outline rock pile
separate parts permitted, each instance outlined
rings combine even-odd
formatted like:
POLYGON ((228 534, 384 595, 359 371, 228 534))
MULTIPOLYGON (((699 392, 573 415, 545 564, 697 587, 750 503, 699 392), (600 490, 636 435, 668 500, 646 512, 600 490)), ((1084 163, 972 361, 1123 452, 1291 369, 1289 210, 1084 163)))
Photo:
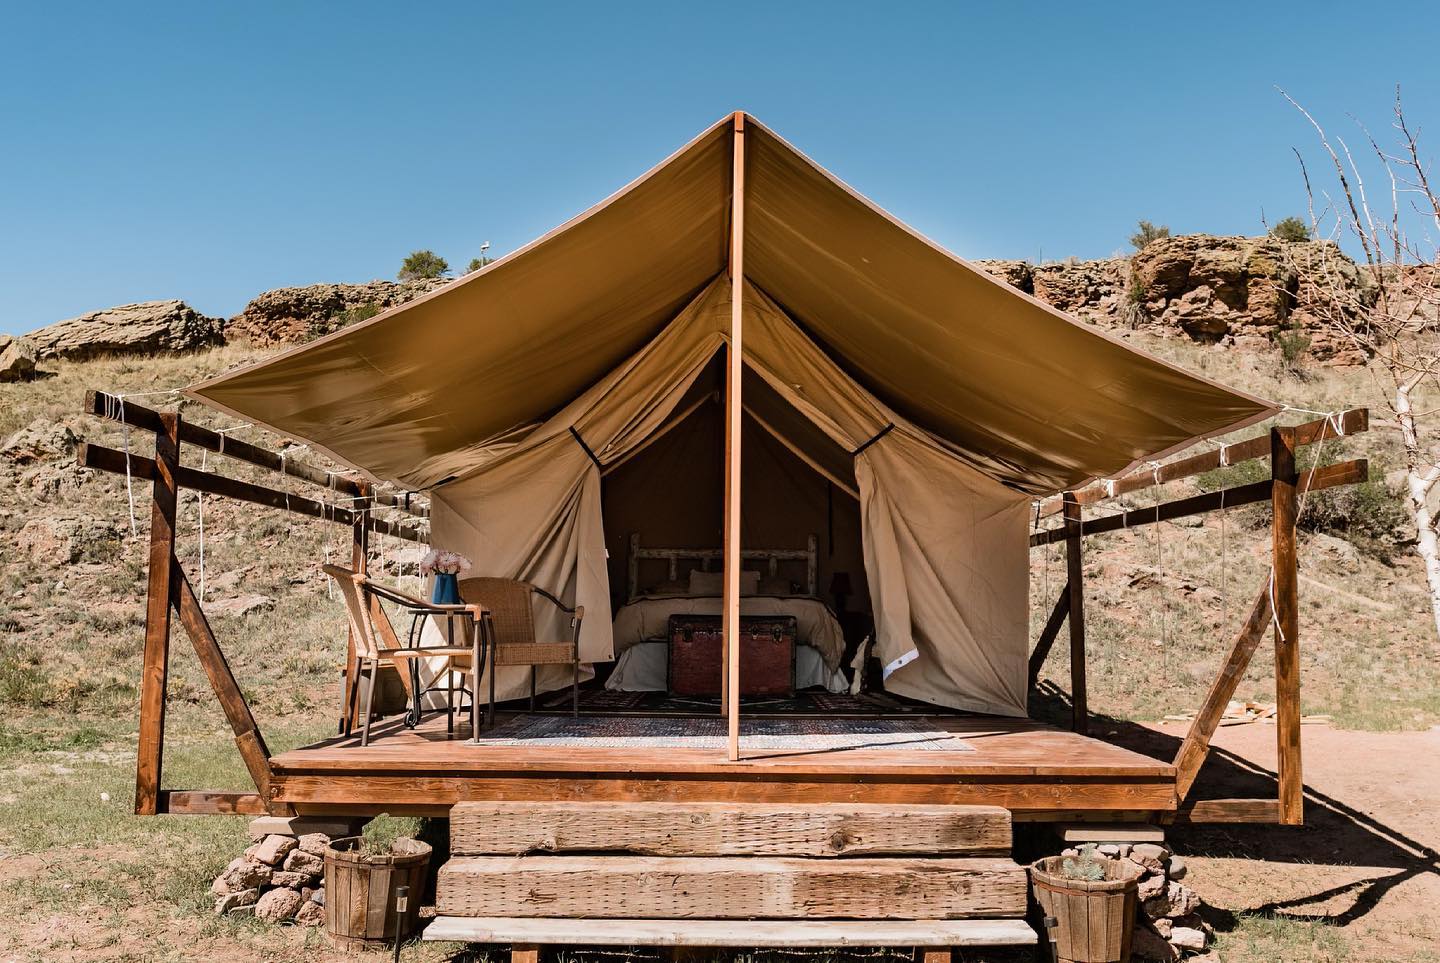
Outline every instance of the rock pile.
POLYGON ((1189 235, 1155 240, 1133 256, 1038 265, 1009 260, 981 260, 976 265, 1017 288, 1088 323, 1115 328, 1143 328, 1162 335, 1181 333, 1196 341, 1264 347, 1284 330, 1301 331, 1309 338, 1308 353, 1331 364, 1363 364, 1366 358, 1324 322, 1326 293, 1312 288, 1301 279, 1312 268, 1323 265, 1325 274, 1349 290, 1355 302, 1366 303, 1367 280, 1359 269, 1332 241, 1284 242, 1272 237, 1224 237, 1189 235))
MULTIPOLYGON (((1137 916, 1132 939, 1132 952, 1137 959, 1171 961, 1180 960, 1185 954, 1203 951, 1213 935, 1213 929, 1198 915, 1202 904, 1198 894, 1182 882, 1188 872, 1184 860, 1161 843, 1112 843, 1096 846, 1097 854, 1121 860, 1131 872, 1139 872, 1137 916)), ((1079 856, 1079 849, 1065 849, 1062 855, 1079 856)))
POLYGON ((271 923, 293 922, 305 926, 320 925, 324 920, 324 854, 332 836, 316 832, 295 836, 276 834, 266 835, 231 862, 212 884, 211 891, 216 898, 215 912, 220 915, 250 915, 271 923))
POLYGON ((23 337, 39 360, 59 359, 82 360, 107 355, 138 354, 190 351, 223 343, 224 320, 203 316, 179 299, 117 306, 57 322, 23 337))
POLYGON ((226 340, 245 340, 260 346, 307 341, 421 296, 444 285, 449 279, 440 278, 400 282, 377 280, 361 284, 343 284, 327 283, 271 290, 261 294, 248 303, 241 313, 230 319, 226 327, 226 340))

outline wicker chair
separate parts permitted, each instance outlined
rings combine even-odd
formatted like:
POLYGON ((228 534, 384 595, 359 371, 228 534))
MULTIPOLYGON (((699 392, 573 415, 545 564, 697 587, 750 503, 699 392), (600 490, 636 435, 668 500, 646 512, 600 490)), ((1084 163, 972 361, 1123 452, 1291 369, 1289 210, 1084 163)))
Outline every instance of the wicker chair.
POLYGON ((572 669, 572 715, 578 716, 579 661, 578 642, 584 611, 584 606, 567 607, 554 595, 528 582, 501 578, 482 577, 460 580, 459 587, 461 598, 468 604, 479 604, 484 610, 482 617, 487 627, 487 636, 493 643, 489 649, 489 702, 487 724, 494 724, 496 669, 501 666, 530 665, 530 709, 535 708, 537 666, 542 665, 570 665, 572 669), (536 640, 533 605, 534 596, 539 596, 570 616, 570 640, 561 642, 541 642, 536 640))
MULTIPOLYGON (((354 679, 345 711, 344 735, 350 736, 357 708, 362 710, 361 746, 368 744, 376 677, 383 661, 394 665, 406 691, 407 700, 418 707, 418 693, 413 684, 410 670, 414 659, 445 658, 444 672, 470 673, 474 664, 484 661, 482 650, 486 637, 480 624, 485 610, 481 604, 437 605, 417 599, 375 582, 348 568, 326 564, 321 569, 336 582, 344 599, 355 646, 354 679), (402 647, 380 600, 391 601, 413 611, 439 617, 464 619, 471 644, 460 646, 402 647), (369 673, 362 707, 355 704, 360 701, 360 681, 368 667, 369 673)), ((449 724, 453 731, 453 690, 449 690, 449 724)), ((477 698, 476 688, 471 688, 472 721, 477 698)))

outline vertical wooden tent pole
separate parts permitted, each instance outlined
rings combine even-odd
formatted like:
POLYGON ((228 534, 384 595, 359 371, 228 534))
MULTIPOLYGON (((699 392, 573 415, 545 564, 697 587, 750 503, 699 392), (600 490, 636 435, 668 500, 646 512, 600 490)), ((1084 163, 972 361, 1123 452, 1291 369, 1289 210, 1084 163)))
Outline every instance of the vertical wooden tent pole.
POLYGON ((172 572, 178 499, 176 472, 179 462, 180 415, 176 413, 159 413, 161 428, 155 436, 155 458, 148 566, 148 584, 136 775, 135 812, 139 815, 155 815, 158 810, 162 770, 166 691, 168 679, 168 653, 173 595, 172 572))
POLYGON ((727 720, 727 755, 732 762, 739 759, 740 694, 739 587, 741 560, 740 516, 741 482, 741 383, 743 371, 742 335, 745 141, 743 112, 737 111, 733 116, 732 206, 729 269, 731 284, 731 315, 727 361, 725 450, 726 464, 724 528, 723 635, 725 642, 725 677, 723 689, 727 720))
POLYGON ((1065 520, 1069 635, 1072 684, 1072 729, 1082 735, 1088 733, 1088 707, 1086 669, 1082 544, 1082 525, 1081 506, 1073 492, 1064 492, 1063 497, 1063 511, 1065 520))
POLYGON ((1276 427, 1271 431, 1273 592, 1275 627, 1275 671, 1277 695, 1276 720, 1280 824, 1299 825, 1303 823, 1303 791, 1300 737, 1301 728, 1299 663, 1298 568, 1296 545, 1297 504, 1296 435, 1294 428, 1276 427))

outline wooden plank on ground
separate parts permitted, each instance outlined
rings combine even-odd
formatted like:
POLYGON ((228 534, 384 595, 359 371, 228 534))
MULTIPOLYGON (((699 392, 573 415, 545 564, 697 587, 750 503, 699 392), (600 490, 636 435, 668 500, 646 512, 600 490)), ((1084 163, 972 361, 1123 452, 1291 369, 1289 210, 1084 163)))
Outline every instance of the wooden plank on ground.
POLYGON ((788 948, 947 946, 1024 946, 1036 943, 1036 932, 1021 919, 988 919, 897 921, 819 920, 747 921, 742 935, 731 920, 579 919, 508 917, 474 918, 438 915, 423 933, 423 940, 466 942, 487 944, 528 943, 573 946, 656 946, 711 947, 750 946, 788 948))
POLYGON ((159 811, 166 814, 185 815, 238 814, 263 816, 268 812, 261 796, 255 793, 218 791, 161 790, 159 802, 159 811))
POLYGON ((1214 800, 1198 800, 1183 807, 1175 814, 1175 823, 1249 823, 1276 824, 1281 820, 1279 799, 1218 799, 1214 800))
POLYGON ((461 802, 451 811, 450 840, 452 855, 516 855, 534 852, 624 852, 656 856, 796 856, 825 857, 915 853, 931 855, 1008 855, 1012 842, 1009 812, 1001 807, 843 804, 775 805, 770 804, 597 802, 580 804, 543 802, 461 802))
POLYGON ((843 861, 773 857, 543 856, 451 858, 441 869, 437 885, 437 915, 464 916, 592 917, 623 919, 940 919, 1023 916, 1029 887, 1025 868, 1006 858, 858 858, 843 861))

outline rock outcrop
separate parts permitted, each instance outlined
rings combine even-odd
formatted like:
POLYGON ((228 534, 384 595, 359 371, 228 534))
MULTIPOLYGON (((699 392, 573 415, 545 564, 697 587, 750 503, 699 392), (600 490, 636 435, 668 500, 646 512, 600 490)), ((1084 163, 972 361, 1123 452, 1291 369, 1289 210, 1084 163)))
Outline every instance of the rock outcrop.
POLYGON ((36 352, 32 343, 26 338, 17 338, 7 335, 0 335, 0 382, 28 381, 35 377, 36 352))
POLYGON ((377 280, 361 284, 320 284, 267 291, 254 298, 241 313, 230 319, 226 327, 226 339, 245 340, 260 346, 287 343, 300 343, 328 333, 430 292, 448 283, 448 278, 399 282, 377 280))
POLYGON ((179 299, 116 306, 55 323, 25 336, 40 360, 56 358, 82 360, 104 355, 141 354, 188 351, 223 343, 224 320, 203 316, 179 299))
POLYGON ((1307 339, 1310 355, 1334 364, 1364 363, 1365 357, 1325 323, 1323 293, 1304 280, 1310 266, 1323 263, 1330 278, 1346 288, 1358 304, 1368 299, 1366 278, 1332 241, 1286 242, 1270 237, 1225 237, 1190 235, 1159 239, 1131 257, 1034 265, 1016 261, 979 261, 978 265, 1023 291, 1088 323, 1114 328, 1142 328, 1164 336, 1181 333, 1196 341, 1236 343, 1263 348, 1283 332, 1295 332, 1307 339))

